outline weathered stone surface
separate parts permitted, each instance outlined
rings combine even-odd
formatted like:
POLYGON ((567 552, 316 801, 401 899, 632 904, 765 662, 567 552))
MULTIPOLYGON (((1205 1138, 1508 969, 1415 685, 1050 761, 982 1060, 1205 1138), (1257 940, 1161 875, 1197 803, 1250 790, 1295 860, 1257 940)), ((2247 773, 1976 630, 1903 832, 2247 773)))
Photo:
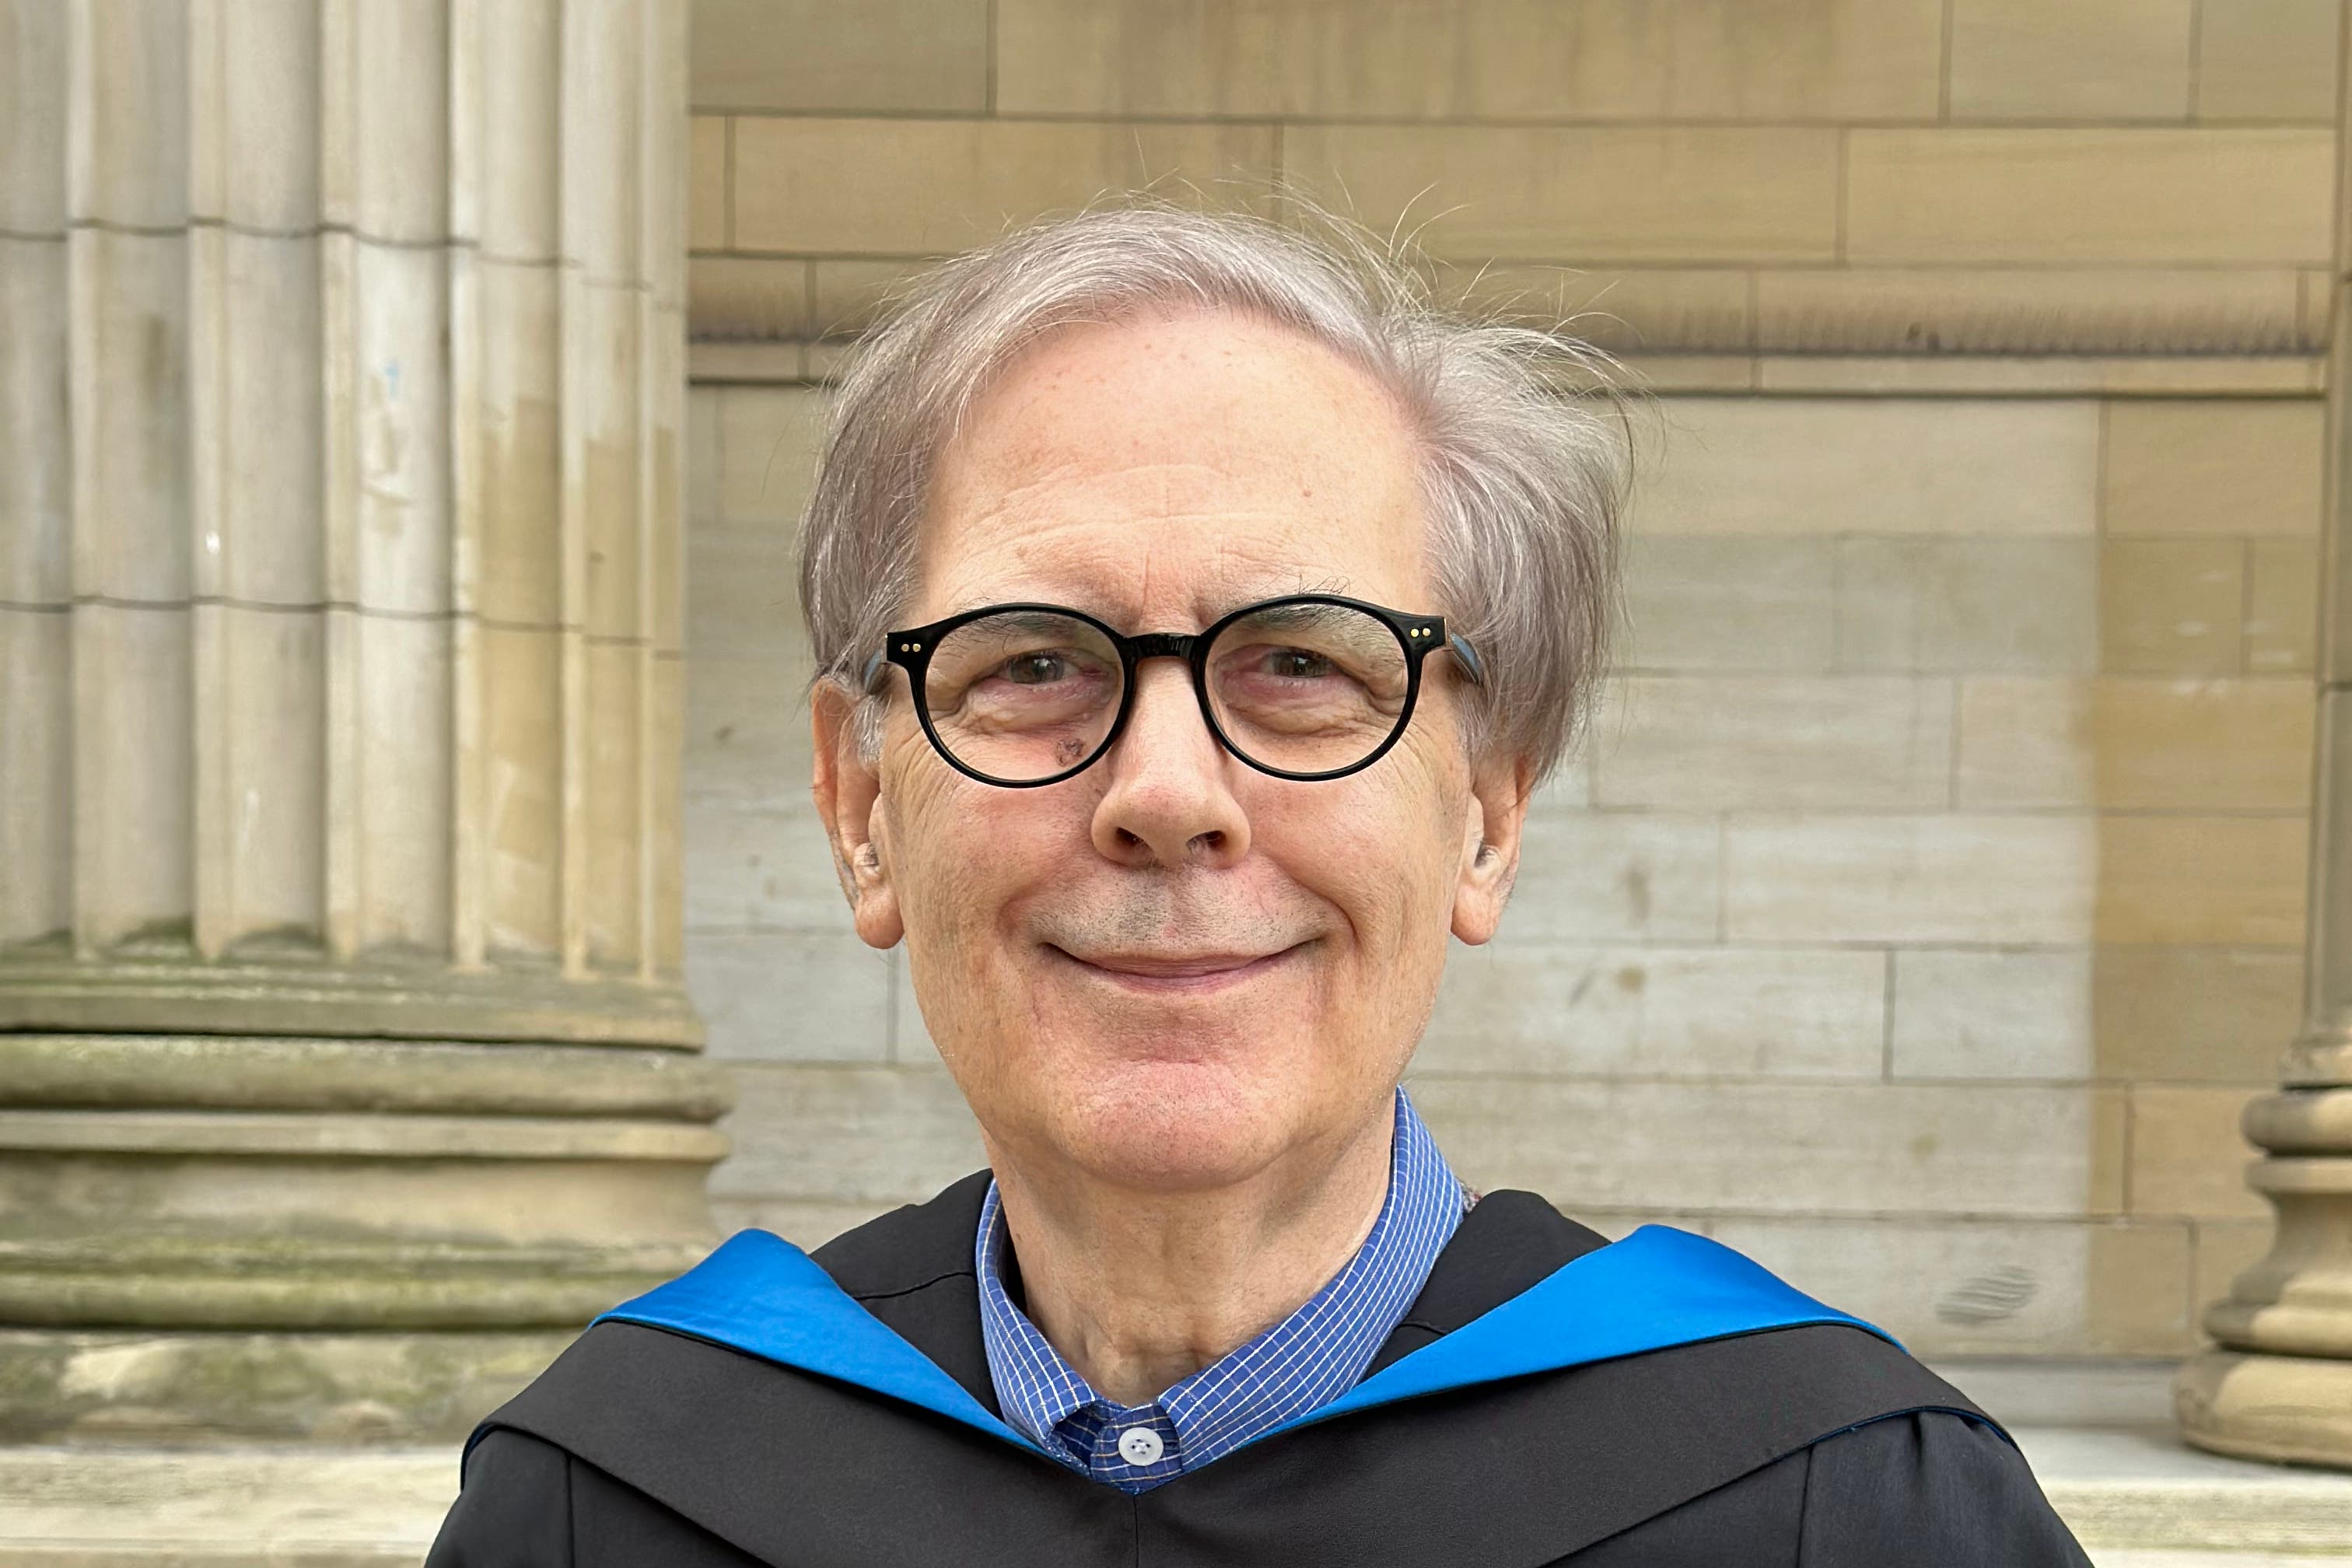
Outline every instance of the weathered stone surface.
POLYGON ((1368 0, 1343 7, 1213 3, 1175 10, 1150 0, 1007 0, 998 7, 998 109, 1015 112, 1292 116, 1307 119, 1822 120, 1932 116, 1937 95, 1940 15, 1927 0, 1689 0, 1664 13, 1633 0, 1570 5, 1515 0, 1434 7, 1407 0, 1368 0))
POLYGON ((133 1108, 514 1115, 640 1116, 701 1123, 715 1120, 733 1103, 732 1084, 725 1070, 676 1050, 235 1036, 0 1033, 0 1102, 11 1107, 133 1108))
POLYGON ((1875 952, 1833 950, 1591 945, 1526 940, 1512 934, 1483 948, 1456 951, 1414 1066, 1428 1072, 1541 1073, 1580 1077, 1756 1078, 1868 1078, 1881 1070, 1885 1009, 1884 958, 1875 952))
POLYGON ((2088 535, 2096 525, 2100 412, 2097 404, 2078 400, 2038 401, 1692 397, 1676 399, 1665 409, 1665 438, 1633 510, 1637 528, 1644 531, 1703 534, 2088 535))
POLYGON ((2331 251, 2326 211, 2335 140, 2326 129, 1861 129, 1851 132, 1847 160, 1845 255, 1861 263, 2194 264, 2323 263, 2331 251))
POLYGON ((1950 113, 1972 120, 2180 121, 2189 112, 2192 45, 2196 33, 2192 0, 2077 0, 2066 5, 2045 5, 2031 0, 1957 0, 1950 12, 1950 113))
POLYGON ((0 1327, 0 1444, 152 1441, 172 1444, 303 1440, 346 1446, 435 1442, 454 1483, 456 1448, 478 1421, 542 1370, 573 1336, 574 1329, 424 1332, 139 1332, 0 1327))
POLYGON ((2175 1391, 2181 1431, 2193 1443, 2214 1451, 2268 1460, 2342 1466, 2352 1452, 2352 1361, 2210 1350, 2184 1365, 2175 1391))

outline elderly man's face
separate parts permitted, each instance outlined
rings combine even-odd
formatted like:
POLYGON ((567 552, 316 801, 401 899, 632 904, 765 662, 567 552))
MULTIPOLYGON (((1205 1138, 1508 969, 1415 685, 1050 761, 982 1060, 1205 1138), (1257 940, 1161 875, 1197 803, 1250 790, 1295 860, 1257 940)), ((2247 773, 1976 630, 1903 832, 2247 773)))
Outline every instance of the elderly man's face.
MULTIPOLYGON (((1430 1013, 1451 931, 1474 942, 1491 935, 1515 862, 1522 781, 1514 768, 1472 768, 1454 670, 1433 658, 1409 731, 1381 762, 1340 780, 1294 783, 1259 773, 1223 750, 1204 724, 1181 660, 1145 661, 1122 738, 1086 772, 1042 789, 999 788, 957 773, 930 748, 899 685, 873 766, 858 763, 839 700, 819 700, 819 797, 853 877, 860 934, 878 947, 904 939, 925 1022, 996 1150, 1037 1169, 1070 1168, 1129 1189, 1194 1190, 1247 1180, 1284 1160, 1328 1157, 1377 1121, 1430 1013)), ((916 625, 1000 601, 1044 601, 1080 608, 1127 632, 1197 632, 1234 607, 1282 594, 1327 589, 1414 613, 1441 612, 1429 575, 1412 435, 1377 386, 1351 365, 1292 332, 1234 315, 1201 313, 1065 330, 1023 355, 983 397, 940 464, 929 499, 918 595, 898 624, 916 625)))

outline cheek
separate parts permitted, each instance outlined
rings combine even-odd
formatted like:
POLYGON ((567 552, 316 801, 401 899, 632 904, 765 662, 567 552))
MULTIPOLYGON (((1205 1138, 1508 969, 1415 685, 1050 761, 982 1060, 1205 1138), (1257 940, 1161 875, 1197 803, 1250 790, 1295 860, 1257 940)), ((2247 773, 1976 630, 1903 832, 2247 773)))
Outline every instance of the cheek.
POLYGON ((1256 844, 1297 882, 1341 913, 1353 934, 1360 961, 1385 967, 1428 949, 1441 953, 1449 924, 1460 848, 1452 821, 1423 787, 1393 788, 1366 791, 1324 806, 1310 799, 1289 804, 1255 826, 1256 844))

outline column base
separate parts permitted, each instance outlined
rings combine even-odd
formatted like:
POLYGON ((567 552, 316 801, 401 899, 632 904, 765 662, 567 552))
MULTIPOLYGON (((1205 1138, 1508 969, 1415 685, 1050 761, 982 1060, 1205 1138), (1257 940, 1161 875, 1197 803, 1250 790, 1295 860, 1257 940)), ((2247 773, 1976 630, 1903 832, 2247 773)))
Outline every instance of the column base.
POLYGON ((2182 1435, 2191 1444, 2211 1451, 2252 1458, 2352 1468, 2352 1361, 2256 1353, 2216 1348, 2193 1358, 2180 1369, 2174 1384, 2175 1409, 2182 1435))
POLYGON ((684 1052, 609 1047, 215 1037, 0 1035, 0 1325, 19 1329, 274 1332, 575 1331, 601 1310, 692 1266, 714 1243, 704 1184, 728 1141, 710 1124, 730 1098, 723 1070, 684 1052))
POLYGON ((478 1420, 525 1385, 575 1337, 575 1330, 450 1332, 291 1333, 194 1332, 145 1334, 76 1330, 0 1329, 0 1445, 95 1441, 169 1445, 232 1439, 351 1445, 448 1444, 460 1443, 478 1420))

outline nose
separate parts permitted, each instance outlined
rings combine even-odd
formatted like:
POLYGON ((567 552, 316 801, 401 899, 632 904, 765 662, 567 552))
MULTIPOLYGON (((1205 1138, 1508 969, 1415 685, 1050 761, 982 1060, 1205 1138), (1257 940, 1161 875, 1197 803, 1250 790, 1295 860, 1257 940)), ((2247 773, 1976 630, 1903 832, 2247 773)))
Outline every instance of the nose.
POLYGON ((1232 770, 1240 765, 1216 741, 1201 711, 1187 668, 1176 659, 1152 658, 1138 663, 1133 701, 1121 737, 1095 766, 1107 773, 1107 786, 1095 810, 1090 829, 1096 848, 1108 858, 1134 867, 1217 867, 1234 864, 1248 852, 1249 819, 1231 790, 1232 770))

